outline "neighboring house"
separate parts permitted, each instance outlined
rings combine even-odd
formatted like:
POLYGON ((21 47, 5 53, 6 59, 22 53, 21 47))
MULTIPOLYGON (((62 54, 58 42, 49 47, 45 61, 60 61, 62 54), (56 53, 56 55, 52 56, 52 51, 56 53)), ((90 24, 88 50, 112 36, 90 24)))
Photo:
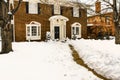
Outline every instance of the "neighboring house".
POLYGON ((91 38, 95 38, 99 37, 99 33, 101 33, 101 36, 105 37, 108 36, 114 36, 115 32, 114 22, 113 21, 113 15, 112 17, 113 13, 112 12, 110 13, 108 13, 100 15, 89 16, 87 20, 88 22, 87 27, 88 37, 91 38))
POLYGON ((101 38, 105 37, 114 36, 115 32, 115 29, 113 19, 113 12, 107 12, 107 11, 104 13, 101 12, 101 2, 98 0, 96 0, 95 5, 95 12, 97 13, 91 16, 88 16, 87 21, 87 32, 88 38, 96 39, 101 37, 101 38))
MULTIPOLYGON (((46 40, 47 35, 50 35, 51 39, 54 40, 56 39, 61 40, 65 40, 66 38, 70 38, 70 39, 74 37, 74 35, 78 38, 87 38, 87 12, 85 7, 80 4, 82 3, 67 3, 67 2, 63 4, 60 2, 51 3, 37 2, 31 2, 32 0, 30 1, 23 1, 21 4, 21 5, 18 10, 14 16, 14 32, 13 30, 14 36, 14 41, 30 41, 32 40, 37 41, 46 40)), ((16 4, 19 2, 15 1, 14 3, 16 7, 16 4)))

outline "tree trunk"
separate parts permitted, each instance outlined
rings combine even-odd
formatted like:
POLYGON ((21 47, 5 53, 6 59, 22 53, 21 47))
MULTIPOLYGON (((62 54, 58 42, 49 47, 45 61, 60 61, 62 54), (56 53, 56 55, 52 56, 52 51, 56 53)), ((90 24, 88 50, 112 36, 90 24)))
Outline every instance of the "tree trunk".
POLYGON ((115 24, 116 29, 115 27, 115 44, 120 44, 120 27, 117 21, 115 24))
POLYGON ((10 24, 7 24, 6 26, 2 28, 1 33, 2 43, 2 47, 1 54, 8 53, 11 51, 13 51, 12 48, 12 29, 10 24))
POLYGON ((115 0, 113 0, 113 15, 115 28, 115 44, 120 44, 120 32, 119 19, 119 14, 117 10, 117 1, 115 0))

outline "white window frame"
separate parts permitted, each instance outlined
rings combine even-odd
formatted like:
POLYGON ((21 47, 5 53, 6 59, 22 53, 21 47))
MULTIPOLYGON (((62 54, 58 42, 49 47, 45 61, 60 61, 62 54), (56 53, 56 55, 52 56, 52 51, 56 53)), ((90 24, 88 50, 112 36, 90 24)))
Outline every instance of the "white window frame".
POLYGON ((79 11, 79 7, 73 7, 73 17, 79 17, 80 15, 79 11))
POLYGON ((28 41, 33 40, 40 40, 41 38, 41 24, 37 22, 32 21, 30 24, 26 24, 26 40, 30 40, 28 41), (36 27, 36 36, 32 34, 32 27, 36 27))
POLYGON ((81 38, 81 24, 77 22, 75 24, 74 22, 71 26, 71 37, 72 39, 75 35, 76 37, 77 38, 81 38), (77 28, 79 29, 79 33, 78 34, 76 33, 77 31, 76 32, 77 28), (73 29, 74 27, 74 31, 73 29))
POLYGON ((29 2, 29 9, 28 7, 29 11, 29 14, 38 14, 38 3, 33 2, 29 2))

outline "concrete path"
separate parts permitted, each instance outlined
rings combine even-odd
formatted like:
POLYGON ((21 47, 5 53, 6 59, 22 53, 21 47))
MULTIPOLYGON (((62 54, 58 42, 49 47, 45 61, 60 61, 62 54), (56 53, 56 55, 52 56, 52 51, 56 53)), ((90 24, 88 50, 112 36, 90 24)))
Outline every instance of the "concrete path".
POLYGON ((72 51, 72 55, 75 62, 80 65, 86 68, 90 71, 95 75, 101 79, 106 80, 111 80, 109 79, 108 79, 105 77, 99 74, 92 69, 86 64, 84 62, 82 58, 80 58, 78 53, 70 43, 69 46, 72 51))

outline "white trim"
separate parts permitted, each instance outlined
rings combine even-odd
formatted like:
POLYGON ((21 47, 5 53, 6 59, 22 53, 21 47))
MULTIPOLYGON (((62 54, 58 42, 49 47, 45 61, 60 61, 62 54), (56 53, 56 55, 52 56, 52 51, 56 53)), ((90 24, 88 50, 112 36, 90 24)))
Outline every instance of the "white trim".
POLYGON ((55 26, 59 26, 60 32, 59 30, 60 33, 59 34, 60 40, 62 40, 66 39, 66 23, 69 19, 61 15, 55 15, 57 16, 53 16, 49 18, 50 24, 50 29, 51 37, 54 41, 55 38, 54 33, 55 35, 54 28, 55 26))
POLYGON ((30 40, 28 41, 33 40, 40 40, 41 38, 41 24, 40 23, 35 21, 31 21, 30 24, 26 24, 26 40, 30 40), (33 36, 32 33, 32 27, 35 26, 36 28, 36 36, 33 36), (27 32, 28 29, 29 27, 29 37, 28 34, 28 30, 27 32), (38 31, 38 29, 39 29, 39 30, 38 31))
POLYGON ((72 39, 74 35, 73 32, 73 26, 75 29, 75 34, 76 38, 81 38, 81 24, 77 22, 76 22, 72 24, 71 27, 71 37, 72 39), (76 30, 78 26, 79 30, 79 34, 77 36, 76 34, 76 30))
POLYGON ((87 24, 87 26, 93 26, 95 24, 87 24))

